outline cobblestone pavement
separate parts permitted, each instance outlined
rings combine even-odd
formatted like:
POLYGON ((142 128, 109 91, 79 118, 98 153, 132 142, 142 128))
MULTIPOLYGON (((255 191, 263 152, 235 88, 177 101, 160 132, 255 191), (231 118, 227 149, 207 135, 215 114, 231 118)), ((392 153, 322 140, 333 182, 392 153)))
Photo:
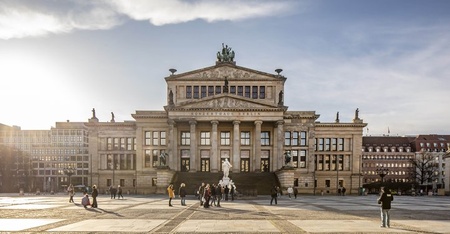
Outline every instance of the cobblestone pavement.
POLYGON ((300 196, 296 199, 284 196, 278 199, 278 205, 270 205, 270 198, 264 195, 254 199, 241 199, 221 202, 221 207, 211 207, 207 209, 199 206, 199 202, 192 197, 188 197, 187 206, 181 206, 179 198, 173 201, 173 207, 168 207, 168 197, 160 195, 138 196, 125 196, 125 199, 112 199, 105 195, 99 197, 99 208, 84 208, 80 203, 82 197, 75 197, 75 203, 69 203, 66 195, 33 196, 33 195, 20 196, 9 194, 0 194, 0 232, 29 233, 95 233, 99 232, 134 233, 319 233, 450 233, 450 197, 426 196, 420 197, 396 196, 391 211, 391 228, 380 228, 379 208, 376 202, 377 196, 300 196))

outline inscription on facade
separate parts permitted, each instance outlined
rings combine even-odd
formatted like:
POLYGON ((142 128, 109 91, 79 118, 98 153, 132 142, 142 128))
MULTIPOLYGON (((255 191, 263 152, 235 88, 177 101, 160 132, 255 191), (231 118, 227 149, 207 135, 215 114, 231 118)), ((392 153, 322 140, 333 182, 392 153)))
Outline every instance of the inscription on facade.
POLYGON ((247 112, 191 112, 191 116, 261 116, 261 113, 247 112))

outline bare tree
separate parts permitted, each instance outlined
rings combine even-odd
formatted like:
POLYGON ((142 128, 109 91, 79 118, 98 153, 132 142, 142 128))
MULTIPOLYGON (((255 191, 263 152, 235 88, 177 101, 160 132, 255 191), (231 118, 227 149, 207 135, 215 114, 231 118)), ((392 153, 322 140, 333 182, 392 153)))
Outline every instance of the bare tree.
POLYGON ((434 156, 432 152, 430 152, 423 151, 418 154, 415 155, 417 156, 409 161, 411 162, 413 169, 413 176, 417 182, 421 185, 423 185, 431 183, 437 178, 437 172, 439 171, 439 167, 438 163, 435 158, 435 154, 434 156))

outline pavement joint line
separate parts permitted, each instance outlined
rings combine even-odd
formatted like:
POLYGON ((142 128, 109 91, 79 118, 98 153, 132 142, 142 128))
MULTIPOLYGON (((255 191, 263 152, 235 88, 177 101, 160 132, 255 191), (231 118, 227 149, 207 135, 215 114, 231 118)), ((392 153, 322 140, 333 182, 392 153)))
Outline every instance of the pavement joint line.
POLYGON ((174 233, 174 232, 180 224, 187 220, 195 213, 197 208, 200 206, 199 201, 197 204, 197 202, 180 211, 177 215, 176 215, 172 218, 161 224, 160 227, 156 227, 155 229, 150 232, 154 233, 174 233), (186 214, 184 213, 188 214, 186 218, 179 218, 182 214, 186 214))

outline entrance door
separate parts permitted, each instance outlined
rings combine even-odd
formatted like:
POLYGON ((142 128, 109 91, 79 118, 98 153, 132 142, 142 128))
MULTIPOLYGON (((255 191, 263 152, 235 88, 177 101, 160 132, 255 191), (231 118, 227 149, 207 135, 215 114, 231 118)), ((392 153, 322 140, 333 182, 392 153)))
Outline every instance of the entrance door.
POLYGON ((250 170, 250 159, 248 158, 241 158, 240 169, 241 172, 249 172, 250 170))
POLYGON ((208 158, 202 158, 201 161, 201 171, 204 172, 209 172, 210 170, 210 159, 208 158))
POLYGON ((190 170, 190 159, 188 158, 182 158, 181 161, 181 170, 182 172, 186 172, 190 170))
POLYGON ((268 158, 262 158, 261 161, 261 168, 260 168, 262 172, 269 172, 270 170, 270 162, 268 158))

